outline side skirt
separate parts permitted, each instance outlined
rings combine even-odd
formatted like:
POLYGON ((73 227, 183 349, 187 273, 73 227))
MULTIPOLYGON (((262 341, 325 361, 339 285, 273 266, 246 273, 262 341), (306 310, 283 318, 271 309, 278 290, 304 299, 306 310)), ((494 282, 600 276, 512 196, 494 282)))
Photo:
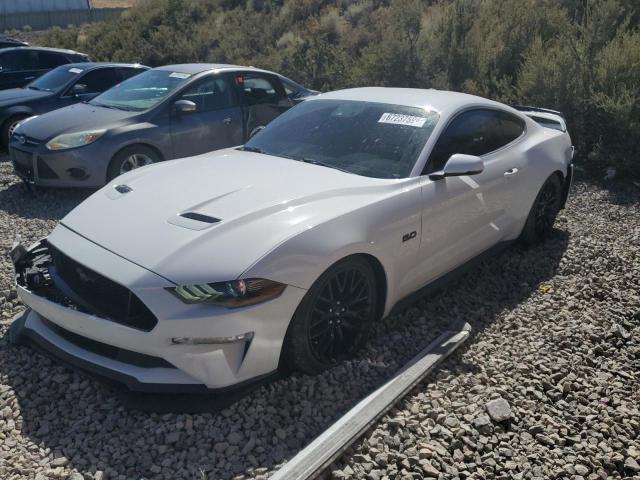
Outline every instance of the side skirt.
POLYGON ((483 252, 460 266, 436 279, 400 300, 393 306, 388 316, 397 314, 416 303, 421 298, 437 291, 460 278, 486 259, 496 255, 500 253, 516 241, 504 241, 493 246, 483 252))

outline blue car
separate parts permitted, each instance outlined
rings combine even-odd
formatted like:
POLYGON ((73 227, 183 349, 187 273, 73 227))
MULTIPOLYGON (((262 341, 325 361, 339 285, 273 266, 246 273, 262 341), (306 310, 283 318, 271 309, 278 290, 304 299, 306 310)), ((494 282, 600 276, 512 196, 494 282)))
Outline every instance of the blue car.
POLYGON ((6 148, 15 128, 20 122, 29 117, 42 114, 83 101, 88 101, 117 84, 148 69, 149 68, 141 65, 110 63, 74 63, 57 67, 33 81, 25 87, 0 91, 0 143, 6 148))
POLYGON ((22 122, 14 131, 9 150, 15 173, 27 182, 42 186, 71 187, 99 187, 122 173, 157 162, 196 155, 210 151, 243 144, 254 132, 306 97, 315 93, 278 74, 256 68, 219 64, 186 64, 165 66, 149 70, 110 89, 86 103, 79 103, 22 122))

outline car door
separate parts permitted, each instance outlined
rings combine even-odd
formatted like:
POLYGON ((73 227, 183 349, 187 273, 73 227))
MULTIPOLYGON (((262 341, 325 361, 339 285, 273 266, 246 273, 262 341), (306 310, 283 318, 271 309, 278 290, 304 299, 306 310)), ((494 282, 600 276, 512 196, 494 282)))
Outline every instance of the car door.
POLYGON ((422 236, 419 256, 422 264, 423 283, 426 283, 454 269, 499 242, 507 232, 506 199, 504 193, 505 178, 504 173, 508 164, 500 152, 502 137, 500 122, 494 111, 486 109, 473 109, 458 114, 448 125, 438 139, 429 157, 424 172, 425 176, 422 188, 423 209, 422 236), (442 169, 450 157, 456 153, 480 156, 484 163, 484 171, 476 175, 443 178, 439 180, 429 180, 428 174, 442 169))
POLYGON ((193 102, 196 107, 195 111, 187 113, 181 113, 173 109, 171 115, 171 134, 174 153, 174 158, 180 158, 241 144, 243 143, 243 132, 242 115, 230 77, 226 75, 208 75, 195 81, 189 85, 173 99, 174 103, 179 100, 185 100, 193 102))
POLYGON ((271 121, 294 105, 288 97, 280 81, 277 76, 261 72, 241 72, 236 75, 236 82, 242 95, 243 115, 243 121, 245 128, 245 138, 247 138, 255 128, 265 126, 271 121))
POLYGON ((18 49, 0 53, 0 89, 18 88, 22 87, 36 78, 41 74, 38 71, 38 52, 33 50, 27 50, 18 49))

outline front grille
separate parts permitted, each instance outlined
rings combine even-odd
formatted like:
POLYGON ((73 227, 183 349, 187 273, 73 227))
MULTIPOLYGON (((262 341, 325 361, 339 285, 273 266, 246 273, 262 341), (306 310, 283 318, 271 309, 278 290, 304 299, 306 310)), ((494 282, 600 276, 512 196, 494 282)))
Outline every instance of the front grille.
POLYGON ((139 367, 144 368, 175 368, 172 364, 161 358, 135 352, 110 345, 94 340, 88 338, 67 330, 48 320, 41 317, 46 326, 52 330, 61 337, 82 349, 104 357, 139 367))
POLYGON ((31 153, 16 149, 12 148, 10 150, 10 155, 14 168, 16 174, 22 178, 32 182, 34 178, 33 157, 31 153))
POLYGON ((65 284, 59 286, 67 296, 81 308, 97 315, 127 326, 146 331, 152 330, 157 323, 157 319, 138 297, 125 287, 80 264, 50 244, 49 250, 53 263, 52 278, 61 280, 65 284))

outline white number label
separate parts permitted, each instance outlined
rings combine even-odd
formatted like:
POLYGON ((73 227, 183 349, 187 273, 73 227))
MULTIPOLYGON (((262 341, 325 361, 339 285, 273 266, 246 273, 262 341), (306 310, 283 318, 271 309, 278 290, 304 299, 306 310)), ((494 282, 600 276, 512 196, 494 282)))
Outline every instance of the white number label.
POLYGON ((389 113, 383 113, 378 122, 383 123, 401 125, 410 126, 418 128, 422 127, 425 123, 427 119, 423 117, 414 116, 401 114, 389 113))

